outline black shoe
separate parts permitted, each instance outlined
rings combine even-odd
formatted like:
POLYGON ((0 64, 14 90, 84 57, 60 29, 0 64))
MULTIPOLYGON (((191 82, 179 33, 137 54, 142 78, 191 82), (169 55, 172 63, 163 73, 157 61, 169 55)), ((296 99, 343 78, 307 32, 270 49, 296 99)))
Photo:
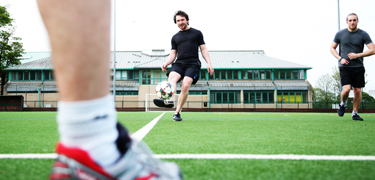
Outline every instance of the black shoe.
POLYGON ((166 100, 158 99, 154 99, 153 101, 156 106, 161 107, 171 108, 174 107, 174 103, 175 102, 166 100))
POLYGON ((176 121, 182 121, 182 119, 179 113, 173 115, 173 120, 176 121))
POLYGON ((352 116, 352 119, 355 121, 363 121, 363 117, 362 119, 358 114, 356 114, 352 116))
POLYGON ((345 105, 342 106, 340 105, 339 104, 338 115, 342 117, 344 115, 346 107, 345 106, 345 105))

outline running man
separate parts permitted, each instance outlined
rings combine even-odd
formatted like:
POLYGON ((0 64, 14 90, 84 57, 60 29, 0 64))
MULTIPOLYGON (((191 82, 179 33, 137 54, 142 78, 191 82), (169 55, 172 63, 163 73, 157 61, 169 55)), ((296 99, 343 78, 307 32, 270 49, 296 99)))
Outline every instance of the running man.
POLYGON ((141 180, 182 179, 177 164, 161 162, 153 157, 145 145, 129 137, 127 130, 117 122, 117 113, 115 109, 113 97, 109 94, 110 60, 110 30, 111 0, 65 0, 61 1, 45 0, 38 0, 39 9, 50 38, 54 71, 59 91, 59 96, 57 120, 59 134, 60 139, 56 149, 58 155, 49 179, 63 180, 74 179, 80 180, 87 179, 98 179, 102 180, 117 179, 126 180, 130 179, 141 180))
MULTIPOLYGON (((168 82, 171 83, 176 92, 176 83, 182 80, 181 92, 178 101, 175 113, 173 116, 173 121, 182 121, 181 117, 180 112, 188 96, 190 86, 193 84, 196 84, 199 79, 199 75, 201 67, 201 63, 199 59, 198 48, 200 48, 203 57, 207 63, 207 69, 212 77, 214 71, 208 51, 203 38, 203 34, 199 30, 189 27, 189 17, 185 12, 180 10, 174 14, 174 22, 181 30, 173 36, 171 41, 172 47, 170 54, 167 60, 161 67, 162 71, 166 71, 168 64, 169 66, 172 62, 172 66, 167 73, 168 78, 168 82)), ((155 99, 154 102, 157 106, 164 107, 174 107, 173 101, 164 101, 159 99, 155 99)))
POLYGON ((340 76, 342 88, 341 97, 341 102, 339 106, 338 115, 342 117, 344 115, 346 107, 346 102, 348 98, 350 90, 353 86, 354 95, 352 117, 353 120, 358 121, 364 121, 358 114, 359 105, 360 105, 362 97, 361 96, 361 88, 365 86, 365 70, 363 61, 363 57, 370 56, 375 53, 375 46, 368 33, 362 30, 357 27, 358 21, 359 23, 358 16, 354 13, 352 13, 347 16, 346 21, 348 27, 336 33, 333 41, 330 47, 330 51, 338 60, 338 64, 340 72, 340 76), (365 44, 368 48, 368 51, 363 52, 365 44), (336 49, 339 44, 340 46, 339 54, 336 49))

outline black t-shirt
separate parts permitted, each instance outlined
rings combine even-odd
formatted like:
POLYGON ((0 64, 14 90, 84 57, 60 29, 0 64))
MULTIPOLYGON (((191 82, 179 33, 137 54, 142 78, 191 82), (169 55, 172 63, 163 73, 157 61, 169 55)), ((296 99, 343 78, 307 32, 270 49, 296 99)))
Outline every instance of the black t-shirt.
POLYGON ((172 46, 172 50, 176 50, 177 54, 177 59, 174 63, 195 64, 199 64, 200 66, 200 62, 198 53, 198 49, 200 45, 205 44, 203 37, 203 34, 198 30, 193 28, 189 28, 189 29, 184 31, 180 31, 173 36, 171 42, 172 46))
POLYGON ((359 29, 355 32, 351 32, 347 29, 343 29, 336 33, 336 34, 333 41, 338 44, 339 44, 339 55, 349 61, 349 64, 344 66, 339 61, 338 63, 339 67, 363 67, 363 57, 360 57, 356 59, 350 60, 348 56, 349 53, 362 53, 364 49, 364 45, 366 45, 372 43, 372 41, 370 37, 367 32, 360 29, 359 29))

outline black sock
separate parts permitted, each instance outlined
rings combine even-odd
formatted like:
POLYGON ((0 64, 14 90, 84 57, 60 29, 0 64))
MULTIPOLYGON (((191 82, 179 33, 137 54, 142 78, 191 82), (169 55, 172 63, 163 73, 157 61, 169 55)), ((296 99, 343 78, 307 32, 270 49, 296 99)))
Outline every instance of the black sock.
POLYGON ((116 127, 117 129, 119 134, 117 139, 116 142, 117 147, 121 154, 121 156, 123 156, 129 148, 131 144, 131 139, 127 130, 119 123, 118 122, 116 127))

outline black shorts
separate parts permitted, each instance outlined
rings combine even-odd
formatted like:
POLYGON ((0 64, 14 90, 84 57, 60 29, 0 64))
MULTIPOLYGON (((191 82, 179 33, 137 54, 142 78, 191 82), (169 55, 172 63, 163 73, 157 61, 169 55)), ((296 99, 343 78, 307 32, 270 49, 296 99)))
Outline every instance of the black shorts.
POLYGON ((166 75, 169 76, 169 73, 173 71, 181 75, 181 77, 179 81, 178 82, 182 80, 185 76, 187 76, 193 79, 193 80, 192 84, 196 84, 199 79, 200 70, 200 66, 191 64, 173 63, 171 69, 170 68, 166 75))
POLYGON ((341 86, 347 85, 351 85, 353 87, 358 88, 365 87, 365 68, 363 67, 350 68, 344 67, 340 67, 339 69, 340 71, 341 86))

